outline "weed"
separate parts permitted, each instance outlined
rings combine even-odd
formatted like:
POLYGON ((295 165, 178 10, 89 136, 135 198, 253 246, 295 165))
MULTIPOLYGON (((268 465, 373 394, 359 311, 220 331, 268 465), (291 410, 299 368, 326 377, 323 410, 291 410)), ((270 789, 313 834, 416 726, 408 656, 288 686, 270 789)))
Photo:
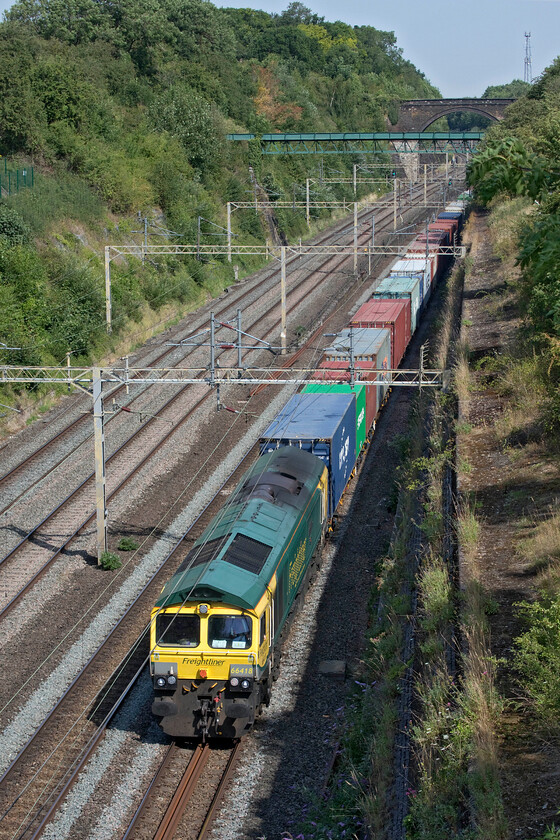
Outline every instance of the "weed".
POLYGON ((108 551, 106 551, 101 554, 99 565, 105 570, 116 570, 122 567, 122 563, 118 555, 108 551))
POLYGON ((119 551, 134 551, 140 546, 133 538, 129 537, 123 537, 120 541, 117 547, 119 551))

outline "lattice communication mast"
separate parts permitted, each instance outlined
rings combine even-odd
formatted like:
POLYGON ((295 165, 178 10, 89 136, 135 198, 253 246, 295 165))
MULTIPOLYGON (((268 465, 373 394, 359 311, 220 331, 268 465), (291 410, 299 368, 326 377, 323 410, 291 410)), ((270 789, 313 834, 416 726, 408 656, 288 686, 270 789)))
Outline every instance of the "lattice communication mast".
POLYGON ((525 32, 526 47, 525 49, 524 72, 524 81, 530 84, 532 83, 532 71, 531 48, 530 40, 531 38, 531 32, 525 32))

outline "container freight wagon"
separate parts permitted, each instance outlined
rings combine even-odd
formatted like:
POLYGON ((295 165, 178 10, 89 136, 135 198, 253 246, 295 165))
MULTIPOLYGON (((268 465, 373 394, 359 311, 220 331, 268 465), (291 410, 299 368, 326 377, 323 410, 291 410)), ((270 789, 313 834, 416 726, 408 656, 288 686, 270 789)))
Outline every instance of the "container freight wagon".
POLYGON ((432 286, 436 283, 446 267, 446 257, 439 253, 439 248, 447 242, 447 234, 443 231, 431 231, 428 235, 420 234, 409 246, 407 251, 406 258, 426 258, 426 252, 428 252, 428 258, 432 260, 433 265, 432 270, 432 286))
POLYGON ((363 382, 356 382, 353 387, 348 383, 332 383, 327 382, 308 384, 303 389, 302 394, 354 394, 356 398, 356 450, 357 456, 364 446, 370 429, 373 425, 375 420, 376 386, 368 385, 363 382))
POLYGON ((354 394, 296 394, 288 402, 265 431, 259 441, 260 453, 263 454, 284 447, 292 446, 311 453, 321 460, 328 469, 329 485, 329 495, 328 516, 332 517, 341 498, 355 465, 356 457, 356 398, 354 394))
POLYGON ((390 276, 383 279, 373 294, 373 299, 409 299, 411 308, 411 332, 414 333, 419 323, 419 316, 422 302, 421 295, 421 285, 419 279, 412 277, 405 277, 399 278, 390 276))
MULTIPOLYGON (((374 329, 363 328, 352 330, 352 338, 355 369, 360 371, 360 380, 365 381, 372 379, 377 379, 380 371, 391 369, 391 344, 390 331, 386 329, 374 329)), ((338 334, 330 347, 326 348, 317 373, 317 379, 321 375, 321 371, 333 366, 346 371, 344 378, 349 381, 351 329, 345 329, 338 334)), ((377 385, 375 414, 379 411, 388 390, 389 385, 377 385)), ((325 378, 336 378, 336 373, 330 374, 326 372, 325 378)))
POLYGON ((384 328, 389 329, 391 336, 391 365, 393 369, 398 367, 406 351, 411 335, 411 313, 410 300, 370 300, 363 304, 353 317, 350 323, 353 327, 384 328))
POLYGON ((438 215, 438 219, 446 220, 455 220, 457 223, 457 230, 458 234, 462 229, 463 213, 459 210, 448 210, 446 207, 446 210, 438 215))
POLYGON ((432 285, 432 260, 424 258, 417 258, 412 254, 407 254, 404 258, 397 261, 392 267, 390 272, 390 276, 415 276, 421 279, 422 285, 422 304, 425 306, 430 297, 432 285))

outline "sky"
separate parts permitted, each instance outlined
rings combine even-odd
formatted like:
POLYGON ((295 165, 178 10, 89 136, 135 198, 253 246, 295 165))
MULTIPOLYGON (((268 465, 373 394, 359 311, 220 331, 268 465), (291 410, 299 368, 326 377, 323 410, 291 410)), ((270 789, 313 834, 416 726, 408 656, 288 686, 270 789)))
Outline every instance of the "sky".
MULTIPOLYGON (((560 0, 406 0, 329 0, 303 0, 304 4, 329 21, 341 20, 352 25, 371 25, 378 29, 393 31, 405 58, 411 61, 445 97, 480 96, 489 85, 501 84, 524 78, 525 34, 531 32, 532 74, 535 79, 560 53, 560 0)), ((213 0, 215 5, 253 8, 273 12, 282 12, 291 0, 213 0)), ((7 9, 13 4, 8 0, 0 0, 0 12, 7 9)))

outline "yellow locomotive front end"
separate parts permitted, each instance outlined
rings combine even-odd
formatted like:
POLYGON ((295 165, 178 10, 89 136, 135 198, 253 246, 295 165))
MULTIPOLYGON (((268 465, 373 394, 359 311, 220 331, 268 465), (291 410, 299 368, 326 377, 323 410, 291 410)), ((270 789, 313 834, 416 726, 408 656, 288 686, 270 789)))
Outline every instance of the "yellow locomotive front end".
POLYGON ((162 729, 171 736, 203 738, 238 738, 251 728, 261 704, 268 701, 269 692, 268 641, 270 637, 269 610, 262 609, 261 614, 218 603, 188 603, 181 606, 156 609, 151 614, 151 673, 155 694, 152 710, 161 720, 162 729))

